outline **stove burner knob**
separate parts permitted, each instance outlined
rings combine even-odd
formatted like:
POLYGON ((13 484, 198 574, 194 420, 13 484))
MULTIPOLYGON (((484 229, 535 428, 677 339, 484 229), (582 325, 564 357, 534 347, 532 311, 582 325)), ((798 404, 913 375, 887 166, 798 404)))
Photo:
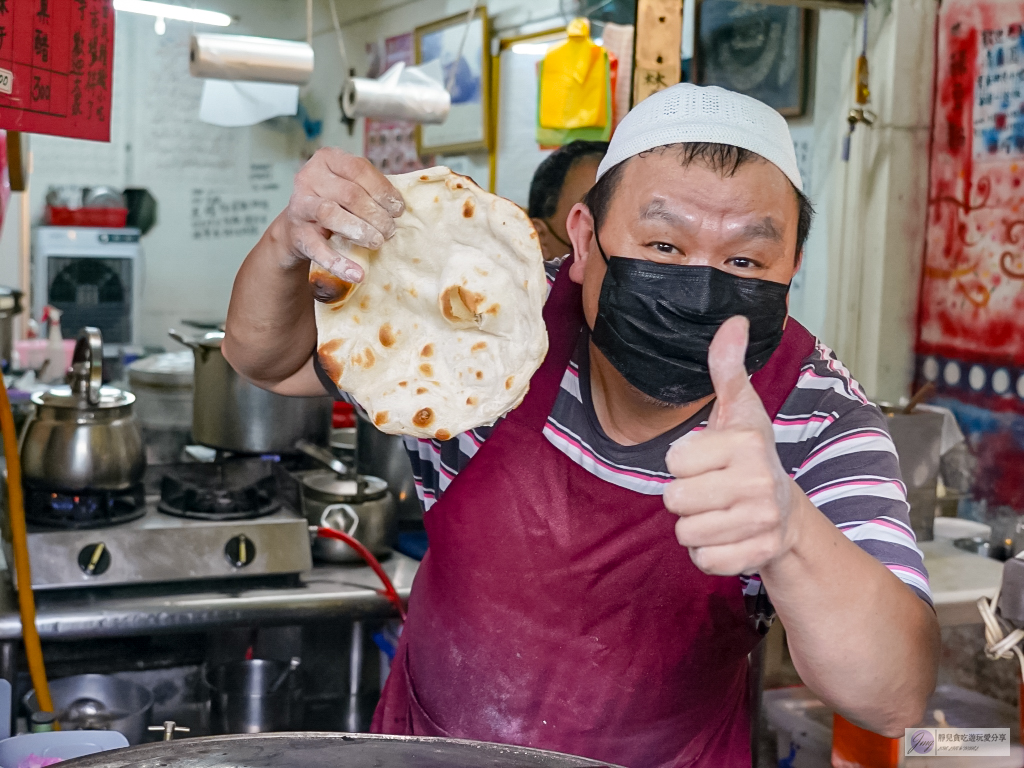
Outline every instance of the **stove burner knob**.
POLYGON ((256 558, 256 550, 255 543, 243 534, 234 537, 227 542, 224 552, 229 563, 236 568, 241 568, 250 564, 256 558))
POLYGON ((78 554, 77 562, 82 571, 88 576, 98 576, 103 574, 109 569, 111 562, 110 552, 103 543, 87 544, 78 554))

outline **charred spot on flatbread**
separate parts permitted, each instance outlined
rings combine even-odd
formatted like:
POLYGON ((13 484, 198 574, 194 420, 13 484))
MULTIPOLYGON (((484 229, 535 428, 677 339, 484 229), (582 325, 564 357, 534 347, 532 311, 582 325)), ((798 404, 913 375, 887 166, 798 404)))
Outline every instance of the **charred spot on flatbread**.
POLYGON ((358 366, 367 369, 372 368, 375 364, 376 358, 371 348, 367 347, 361 351, 357 351, 350 356, 350 361, 353 366, 358 366))
POLYGON ((445 441, 450 440, 452 436, 448 430, 442 429, 438 429, 435 433, 435 438, 441 441, 445 441))
POLYGON ((374 424, 379 427, 384 425, 389 419, 389 413, 386 411, 381 411, 373 415, 373 420, 374 424))
POLYGON ((421 428, 425 428, 429 426, 433 423, 435 416, 433 410, 430 408, 422 408, 416 412, 412 419, 414 425, 421 428))
POLYGON ((314 298, 317 302, 339 306, 345 302, 355 289, 355 284, 341 279, 315 264, 310 268, 309 281, 314 298))
POLYGON ((427 343, 422 349, 420 353, 422 357, 431 357, 434 352, 434 348, 432 344, 427 343))
POLYGON ((344 371, 344 364, 334 356, 334 352, 344 344, 344 339, 333 339, 319 346, 317 350, 318 359, 322 368, 333 381, 337 382, 341 377, 344 371))
POLYGON ((428 363, 424 363, 419 366, 419 370, 424 376, 429 377, 433 377, 433 367, 428 363))
POLYGON ((394 345, 397 338, 390 324, 391 323, 385 323, 379 328, 378 337, 381 345, 385 347, 390 347, 394 345))
POLYGON ((475 207, 473 201, 470 199, 466 199, 463 204, 462 212, 463 218, 470 218, 473 216, 475 207))

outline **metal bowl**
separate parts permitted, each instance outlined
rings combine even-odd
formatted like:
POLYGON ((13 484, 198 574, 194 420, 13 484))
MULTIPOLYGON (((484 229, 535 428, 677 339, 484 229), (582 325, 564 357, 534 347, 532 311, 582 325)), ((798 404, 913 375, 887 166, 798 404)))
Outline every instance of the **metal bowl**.
MULTIPOLYGON (((121 732, 132 745, 144 741, 154 700, 152 694, 147 688, 132 682, 107 675, 95 674, 86 674, 52 680, 49 685, 57 718, 64 730, 108 730, 121 732)), ((34 689, 24 697, 23 704, 30 713, 39 710, 34 689)))
POLYGON ((428 768, 616 768, 607 763, 541 750, 457 739, 381 735, 304 732, 210 737, 157 743, 92 755, 61 763, 68 768, 236 768, 243 765, 250 768, 428 768))

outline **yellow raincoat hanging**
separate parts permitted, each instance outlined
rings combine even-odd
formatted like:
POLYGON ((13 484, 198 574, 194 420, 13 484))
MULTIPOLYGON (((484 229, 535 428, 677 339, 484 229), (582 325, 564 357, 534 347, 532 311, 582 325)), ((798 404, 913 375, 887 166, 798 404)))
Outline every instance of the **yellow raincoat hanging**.
POLYGON ((538 117, 540 127, 567 129, 589 127, 603 127, 610 121, 607 97, 608 77, 607 51, 589 38, 589 21, 584 18, 576 18, 567 27, 568 40, 548 51, 544 58, 540 86, 540 101, 538 117))

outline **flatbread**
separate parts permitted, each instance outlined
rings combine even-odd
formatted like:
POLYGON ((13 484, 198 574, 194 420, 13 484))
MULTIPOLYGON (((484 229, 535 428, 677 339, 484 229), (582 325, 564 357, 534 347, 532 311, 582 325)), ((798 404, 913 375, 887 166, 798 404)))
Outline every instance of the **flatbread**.
MULTIPOLYGON (((334 237, 331 245, 364 268, 363 282, 343 285, 347 295, 331 304, 317 303, 318 354, 322 367, 339 388, 354 397, 380 431, 445 440, 467 430, 492 423, 523 401, 531 378, 547 352, 548 342, 542 314, 547 285, 538 237, 527 215, 514 203, 481 190, 472 180, 441 167, 388 177, 405 199, 406 211, 396 221, 397 233, 375 252, 334 237)), ((339 281, 314 264, 310 281, 339 281)))

